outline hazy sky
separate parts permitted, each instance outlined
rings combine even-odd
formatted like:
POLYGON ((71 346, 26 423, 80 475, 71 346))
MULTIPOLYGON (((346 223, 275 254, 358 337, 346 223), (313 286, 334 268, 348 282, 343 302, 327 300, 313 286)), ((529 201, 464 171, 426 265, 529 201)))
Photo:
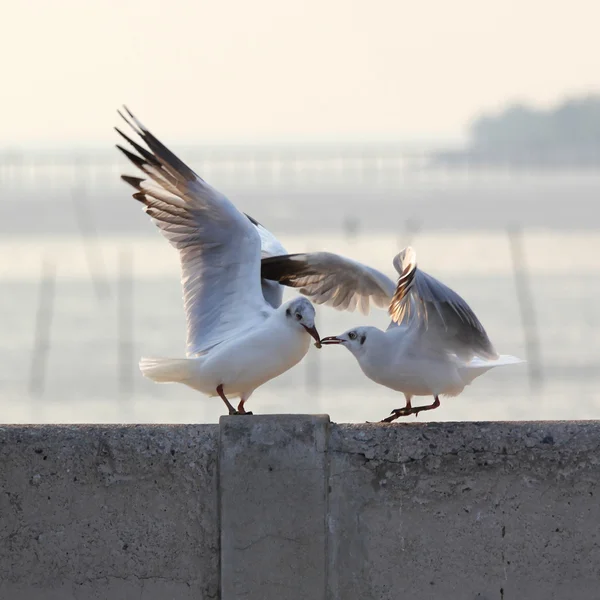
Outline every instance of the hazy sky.
POLYGON ((30 144, 104 144, 115 140, 110 127, 118 122, 115 109, 125 102, 145 124, 168 141, 196 142, 235 141, 446 138, 460 135, 469 119, 482 109, 499 109, 506 101, 523 100, 547 105, 566 95, 600 89, 600 2, 594 0, 549 1, 543 0, 195 0, 0 0, 0 65, 3 71, 0 98, 0 147, 30 144))

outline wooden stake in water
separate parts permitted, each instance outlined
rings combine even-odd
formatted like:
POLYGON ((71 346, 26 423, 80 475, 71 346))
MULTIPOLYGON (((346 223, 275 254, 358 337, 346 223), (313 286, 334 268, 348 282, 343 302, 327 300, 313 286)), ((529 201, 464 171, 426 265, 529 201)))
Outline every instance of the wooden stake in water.
POLYGON ((407 219, 405 222, 405 236, 404 240, 398 239, 398 249, 400 250, 413 244, 415 238, 420 231, 422 225, 420 221, 415 219, 407 219))
MULTIPOLYGON (((307 355, 304 360, 305 364, 305 385, 307 394, 315 399, 316 407, 312 410, 320 411, 320 400, 319 400, 321 388, 321 354, 322 350, 316 348, 310 347, 307 355)), ((308 252, 312 252, 312 249, 308 249, 308 252)), ((311 346, 314 344, 311 340, 311 346)), ((322 318, 320 314, 318 318, 322 318)))
POLYGON ((130 398, 134 390, 133 332, 134 309, 133 304, 133 256, 131 248, 122 248, 119 254, 119 270, 117 291, 118 331, 117 364, 117 371, 119 394, 121 401, 130 398))
POLYGON ((526 264, 526 259, 523 244, 523 234, 520 227, 513 225, 508 227, 508 236, 510 245, 517 299, 519 304, 525 341, 525 348, 529 379, 531 389, 536 391, 542 388, 543 381, 543 370, 539 337, 536 314, 530 286, 530 279, 526 264))
POLYGON ((310 348, 305 360, 306 390, 309 395, 317 399, 319 398, 321 386, 320 370, 320 361, 321 359, 320 350, 310 348))
POLYGON ((53 317, 56 282, 56 265, 53 260, 45 258, 42 263, 40 282, 38 307, 36 317, 35 330, 29 386, 29 395, 41 397, 45 389, 47 362, 51 345, 50 337, 53 317))
POLYGON ((354 216, 347 215, 342 223, 342 227, 346 240, 350 243, 354 243, 357 241, 359 233, 359 223, 358 219, 354 216))
POLYGON ((96 227, 86 199, 84 188, 80 187, 73 191, 72 198, 77 225, 81 234, 86 259, 91 280, 98 300, 103 301, 107 299, 110 293, 103 256, 98 244, 96 227))

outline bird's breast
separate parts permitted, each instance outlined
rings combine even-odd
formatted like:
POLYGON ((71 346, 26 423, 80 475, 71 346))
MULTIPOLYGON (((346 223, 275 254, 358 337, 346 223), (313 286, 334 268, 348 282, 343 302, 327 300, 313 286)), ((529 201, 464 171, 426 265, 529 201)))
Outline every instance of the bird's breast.
POLYGON ((268 320, 267 323, 236 340, 224 345, 206 361, 205 370, 224 383, 236 388, 254 388, 285 372, 299 362, 307 353, 310 343, 310 337, 302 332, 297 332, 290 328, 268 326, 268 320))

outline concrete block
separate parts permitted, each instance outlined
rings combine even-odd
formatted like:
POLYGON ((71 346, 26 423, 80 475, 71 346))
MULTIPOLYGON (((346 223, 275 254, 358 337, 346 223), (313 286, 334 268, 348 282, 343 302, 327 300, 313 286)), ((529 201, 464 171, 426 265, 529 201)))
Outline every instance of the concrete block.
POLYGON ((220 459, 221 527, 221 578, 222 600, 325 600, 327 568, 325 518, 327 510, 327 440, 329 421, 328 416, 294 415, 247 416, 221 417, 220 459))
POLYGON ((226 416, 218 426, 0 426, 0 600, 217 600, 397 600, 493 600, 596 600, 600 586, 600 422, 422 423, 335 425, 325 416, 296 415, 226 416))
POLYGON ((465 599, 590 600, 600 597, 600 423, 594 422, 481 423, 476 422, 381 425, 331 425, 329 441, 329 600, 465 599))
POLYGON ((0 598, 8 600, 131 600, 206 599, 218 597, 219 575, 219 542, 217 488, 217 426, 194 425, 187 426, 0 426, 0 598))

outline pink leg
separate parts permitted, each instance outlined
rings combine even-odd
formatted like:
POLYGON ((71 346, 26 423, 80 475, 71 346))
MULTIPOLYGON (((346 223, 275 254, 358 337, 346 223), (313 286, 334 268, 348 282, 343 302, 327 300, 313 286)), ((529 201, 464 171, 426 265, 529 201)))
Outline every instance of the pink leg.
POLYGON ((240 399, 237 409, 238 414, 243 415, 252 415, 253 413, 244 409, 244 404, 247 399, 240 399))
POLYGON ((229 412, 229 415, 233 415, 238 414, 238 413, 233 406, 229 401, 225 395, 223 390, 223 386, 221 383, 216 389, 217 392, 227 407, 229 412))
POLYGON ((406 403, 404 408, 392 410, 391 416, 381 420, 380 422, 391 422, 401 416, 407 416, 412 414, 412 407, 411 402, 412 396, 406 395, 405 393, 405 397, 406 403))
POLYGON ((400 417, 407 416, 414 414, 418 416, 419 412, 428 410, 432 410, 440 406, 440 402, 438 396, 434 396, 435 399, 433 403, 429 405, 419 406, 414 407, 411 405, 410 398, 407 397, 407 403, 405 407, 398 409, 393 410, 391 415, 386 418, 381 420, 380 422, 391 422, 395 420, 400 417))
POLYGON ((438 396, 434 396, 435 399, 433 403, 429 405, 414 407, 412 410, 416 417, 420 411, 432 410, 439 407, 440 406, 440 402, 438 396))

